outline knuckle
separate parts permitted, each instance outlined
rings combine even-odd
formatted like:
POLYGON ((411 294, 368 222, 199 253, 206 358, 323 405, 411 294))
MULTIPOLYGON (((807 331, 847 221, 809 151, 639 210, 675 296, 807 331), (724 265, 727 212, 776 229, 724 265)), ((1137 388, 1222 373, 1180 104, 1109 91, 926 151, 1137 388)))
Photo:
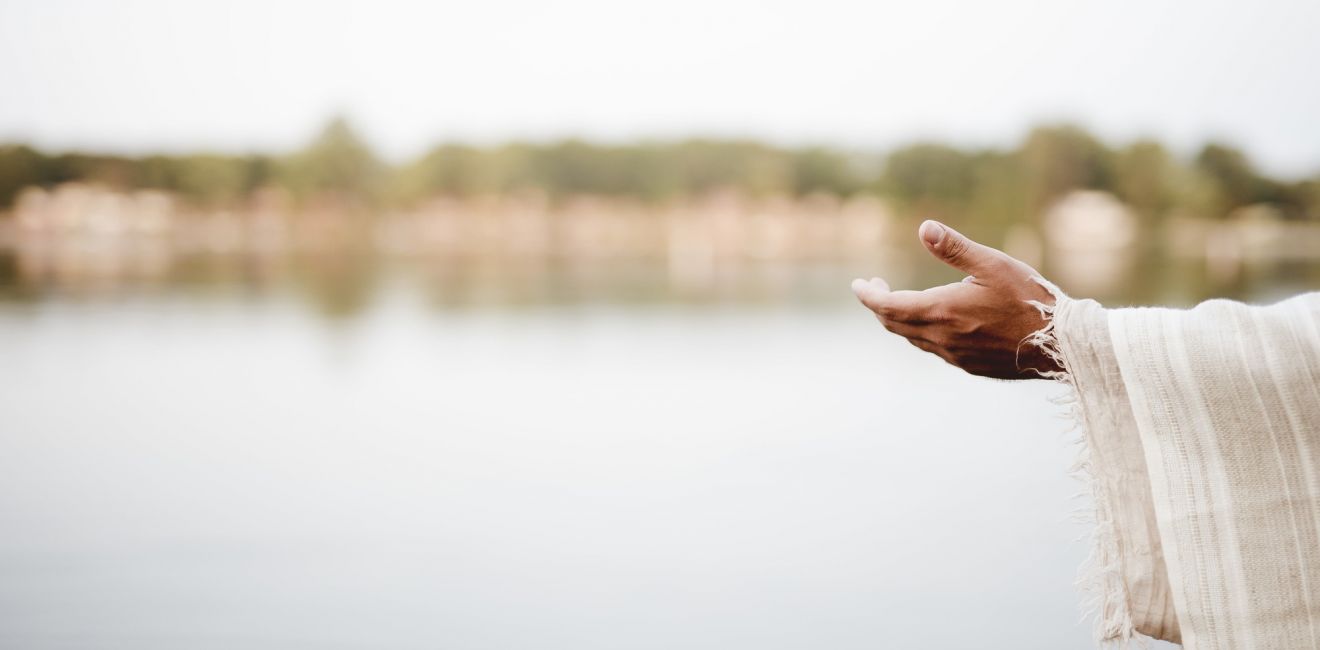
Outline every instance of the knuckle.
POLYGON ((944 256, 950 261, 956 262, 961 260, 967 254, 967 247, 966 243, 963 239, 956 237, 951 237, 943 244, 944 252, 944 256))
POLYGON ((874 314, 883 319, 891 319, 893 316, 893 310, 892 306, 885 302, 881 301, 876 301, 868 305, 868 306, 874 314))
POLYGON ((1022 276, 1025 281, 1035 284, 1031 278, 1040 274, 1033 267, 1021 261, 1014 258, 1006 258, 1003 262, 1010 271, 1022 276))
POLYGON ((949 307, 945 305, 934 305, 925 311, 924 316, 925 320, 932 323, 945 324, 954 321, 957 317, 956 313, 949 307))
POLYGON ((900 307, 892 305, 886 305, 880 312, 883 318, 889 321, 900 323, 909 323, 913 321, 912 315, 910 310, 900 307))
POLYGON ((1021 273, 1021 269, 1018 268, 1016 261, 1002 256, 997 255, 985 262, 986 273, 1002 276, 1017 275, 1021 273))
POLYGON ((935 354, 942 354, 941 348, 935 343, 928 340, 917 338, 909 338, 908 341, 921 350, 935 354))
POLYGON ((982 331, 984 324, 978 321, 970 320, 964 320, 956 324, 954 330, 959 336, 966 337, 974 336, 982 331))

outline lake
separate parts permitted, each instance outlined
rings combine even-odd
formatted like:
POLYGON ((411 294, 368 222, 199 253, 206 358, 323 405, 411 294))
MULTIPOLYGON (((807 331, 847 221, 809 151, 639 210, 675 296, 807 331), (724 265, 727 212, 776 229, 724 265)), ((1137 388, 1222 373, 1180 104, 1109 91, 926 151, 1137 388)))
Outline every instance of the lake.
POLYGON ((389 291, 355 319, 324 319, 292 299, 144 295, 3 304, 0 324, 0 647, 27 649, 415 648, 484 649, 1090 648, 1072 582, 1086 549, 1070 516, 1078 486, 1066 474, 1074 451, 1050 382, 999 382, 967 376, 886 333, 850 300, 844 283, 837 298, 809 304, 531 306, 523 308, 437 309, 415 291, 389 291))

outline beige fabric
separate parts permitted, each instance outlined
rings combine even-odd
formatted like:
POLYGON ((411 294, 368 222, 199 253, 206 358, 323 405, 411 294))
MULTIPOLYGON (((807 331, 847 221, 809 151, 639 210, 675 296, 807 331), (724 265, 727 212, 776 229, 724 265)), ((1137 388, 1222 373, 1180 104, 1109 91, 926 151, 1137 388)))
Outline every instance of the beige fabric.
POLYGON ((1036 340, 1058 354, 1067 372, 1060 377, 1073 385, 1086 451, 1079 469, 1089 480, 1096 512, 1095 548, 1086 581, 1095 594, 1100 639, 1125 640, 1138 633, 1181 642, 1191 650, 1320 648, 1320 294, 1308 294, 1266 308, 1212 300, 1190 310, 1150 309, 1104 309, 1092 301, 1073 301, 1059 294, 1050 328, 1036 340))

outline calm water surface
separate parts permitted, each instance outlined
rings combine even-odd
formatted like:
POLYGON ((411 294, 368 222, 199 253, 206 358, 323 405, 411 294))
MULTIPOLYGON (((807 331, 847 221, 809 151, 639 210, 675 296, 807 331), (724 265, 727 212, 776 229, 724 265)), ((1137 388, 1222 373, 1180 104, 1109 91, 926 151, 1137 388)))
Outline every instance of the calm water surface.
POLYGON ((20 649, 420 648, 477 649, 1086 648, 1071 580, 1085 549, 1068 517, 1076 487, 1065 474, 1073 452, 1046 382, 1003 383, 967 377, 884 333, 867 314, 845 302, 794 308, 591 307, 437 311, 400 293, 350 321, 326 321, 287 301, 236 302, 153 299, 6 305, 0 318, 0 647, 20 649))

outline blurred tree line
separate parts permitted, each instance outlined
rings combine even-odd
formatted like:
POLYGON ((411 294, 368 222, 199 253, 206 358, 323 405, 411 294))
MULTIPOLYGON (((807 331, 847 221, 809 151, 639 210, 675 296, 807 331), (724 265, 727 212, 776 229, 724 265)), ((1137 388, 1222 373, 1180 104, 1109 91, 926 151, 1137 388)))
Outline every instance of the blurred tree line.
POLYGON ((261 188, 282 188, 298 200, 332 199, 366 207, 403 206, 437 195, 472 196, 539 190, 553 197, 581 194, 615 195, 656 202, 730 188, 750 195, 827 193, 842 196, 868 192, 888 197, 901 212, 943 217, 970 225, 974 231, 997 231, 1041 210, 1052 201, 1075 188, 1112 191, 1150 224, 1174 212, 1219 219, 1244 206, 1263 203, 1274 205, 1285 218, 1320 220, 1320 177, 1288 181, 1270 178, 1257 170, 1242 151, 1221 143, 1209 143, 1189 160, 1180 159, 1156 141, 1144 140, 1113 147, 1075 126, 1057 125, 1035 128, 1012 150, 967 150, 936 143, 911 144, 880 156, 818 147, 790 148, 743 140, 695 140, 609 145, 570 140, 550 143, 512 143, 490 147, 444 144, 403 165, 387 165, 343 119, 334 119, 305 149, 286 155, 156 155, 133 157, 76 153, 48 154, 23 145, 0 146, 0 208, 9 207, 23 187, 85 181, 126 189, 160 188, 204 206, 238 205, 261 188))

